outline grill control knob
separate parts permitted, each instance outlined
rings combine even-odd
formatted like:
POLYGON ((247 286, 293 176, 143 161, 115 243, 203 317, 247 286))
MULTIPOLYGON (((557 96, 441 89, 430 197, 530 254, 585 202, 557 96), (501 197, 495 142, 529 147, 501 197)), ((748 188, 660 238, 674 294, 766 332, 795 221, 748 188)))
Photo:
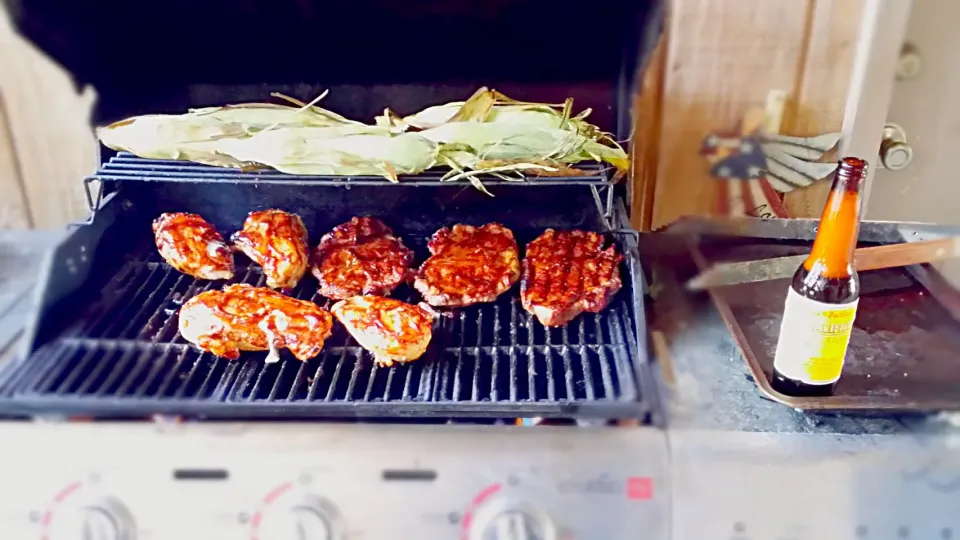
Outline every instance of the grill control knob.
POLYGON ((272 508, 265 512, 259 525, 259 538, 274 540, 345 540, 338 511, 329 501, 314 495, 304 495, 298 498, 293 498, 290 504, 272 508))
POLYGON ((554 523, 544 511, 534 505, 524 502, 498 498, 483 505, 473 518, 469 533, 469 540, 557 540, 557 532, 554 523))
POLYGON ((60 509, 53 516, 49 538, 53 540, 136 540, 136 529, 132 516, 126 506, 116 499, 111 497, 106 497, 81 504, 77 506, 60 509))

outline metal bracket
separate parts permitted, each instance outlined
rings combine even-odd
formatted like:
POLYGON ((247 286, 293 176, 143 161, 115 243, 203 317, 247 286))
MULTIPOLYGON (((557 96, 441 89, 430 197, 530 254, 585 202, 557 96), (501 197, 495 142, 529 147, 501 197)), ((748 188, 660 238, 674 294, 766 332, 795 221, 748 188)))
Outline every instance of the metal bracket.
POLYGON ((639 242, 640 234, 638 231, 631 229, 618 228, 609 230, 608 232, 615 235, 620 235, 632 237, 635 241, 639 242))
POLYGON ((591 192, 593 196, 596 208, 607 230, 612 232, 617 226, 614 222, 613 216, 614 198, 614 186, 611 182, 602 186, 590 185, 591 192))
POLYGON ((90 211, 95 214, 99 209, 103 201, 105 187, 104 182, 95 176, 89 176, 84 179, 84 190, 87 204, 90 211), (92 185, 96 183, 95 187, 92 185))

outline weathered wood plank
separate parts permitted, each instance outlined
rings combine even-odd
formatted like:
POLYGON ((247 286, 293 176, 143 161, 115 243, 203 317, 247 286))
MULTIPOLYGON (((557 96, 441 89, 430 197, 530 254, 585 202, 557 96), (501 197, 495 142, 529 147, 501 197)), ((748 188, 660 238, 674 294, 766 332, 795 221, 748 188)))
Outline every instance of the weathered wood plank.
MULTIPOLYGON (((805 57, 798 78, 799 84, 787 109, 783 130, 785 134, 803 136, 841 131, 855 52, 863 11, 863 0, 815 0, 813 10, 805 57)), ((820 217, 831 183, 827 180, 787 194, 784 198, 784 204, 792 217, 820 217)), ((825 159, 835 159, 836 155, 829 155, 825 159)))
POLYGON ((634 125, 631 148, 632 165, 631 176, 633 183, 631 211, 632 227, 645 232, 650 229, 653 215, 654 199, 659 158, 659 146, 662 128, 661 121, 664 75, 668 39, 666 31, 659 39, 644 73, 633 105, 634 125))
POLYGON ((19 160, 14 145, 2 92, 0 92, 0 229, 27 229, 33 226, 23 188, 19 165, 19 160))
POLYGON ((713 212, 717 181, 709 176, 709 164, 698 156, 701 141, 709 133, 718 130, 734 130, 749 108, 762 107, 769 91, 775 89, 792 91, 797 85, 806 43, 807 21, 812 0, 673 0, 668 27, 669 42, 666 62, 659 157, 652 227, 662 226, 684 215, 709 215, 713 212))
POLYGON ((82 178, 95 170, 97 145, 89 121, 95 95, 91 89, 78 94, 68 73, 20 36, 15 33, 4 9, 0 9, 0 77, 0 92, 3 96, 27 205, 34 226, 44 228, 61 227, 67 223, 84 217, 88 214, 82 188, 82 178))

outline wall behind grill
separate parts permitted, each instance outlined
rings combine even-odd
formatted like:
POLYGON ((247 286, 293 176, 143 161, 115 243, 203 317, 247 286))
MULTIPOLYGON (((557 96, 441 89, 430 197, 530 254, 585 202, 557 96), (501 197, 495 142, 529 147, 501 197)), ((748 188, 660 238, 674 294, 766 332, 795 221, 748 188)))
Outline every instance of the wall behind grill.
POLYGON ((0 229, 60 228, 70 221, 85 217, 87 212, 82 189, 82 178, 97 166, 97 146, 88 124, 96 93, 89 89, 80 93, 72 82, 70 74, 22 37, 16 34, 0 1, 0 229))

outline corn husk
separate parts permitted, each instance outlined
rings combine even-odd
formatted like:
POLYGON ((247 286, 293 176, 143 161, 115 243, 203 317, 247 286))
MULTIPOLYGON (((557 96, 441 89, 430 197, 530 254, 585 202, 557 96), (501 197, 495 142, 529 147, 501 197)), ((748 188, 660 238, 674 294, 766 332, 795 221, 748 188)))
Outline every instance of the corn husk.
POLYGON ((379 175, 396 182, 398 175, 419 173, 441 163, 452 168, 445 180, 468 180, 482 191, 481 176, 491 175, 508 180, 523 180, 525 176, 574 176, 589 174, 571 165, 590 160, 611 164, 616 170, 616 179, 630 167, 627 155, 611 137, 586 121, 589 110, 572 117, 573 99, 560 104, 530 103, 513 100, 495 91, 482 87, 469 100, 431 107, 405 118, 386 110, 373 126, 349 119, 314 105, 322 96, 308 104, 274 93, 292 104, 255 103, 196 109, 180 115, 149 115, 130 118, 98 130, 98 136, 105 146, 149 158, 188 160, 212 165, 247 168, 271 167, 286 173, 305 175, 379 175))
POLYGON ((353 121, 333 112, 315 105, 316 102, 326 96, 326 91, 309 104, 278 93, 270 94, 274 97, 290 102, 293 106, 268 103, 251 103, 192 109, 188 114, 194 117, 214 120, 222 123, 243 125, 253 132, 280 126, 289 127, 311 126, 316 127, 326 127, 348 125, 365 126, 362 122, 353 121))
POLYGON ((398 132, 418 130, 424 136, 441 145, 441 161, 454 169, 449 179, 469 179, 477 186, 480 174, 490 174, 507 179, 516 179, 524 174, 577 176, 569 165, 584 161, 606 162, 614 167, 616 180, 629 171, 629 157, 613 138, 585 120, 591 114, 589 109, 571 118, 573 99, 568 99, 562 104, 530 103, 513 100, 493 90, 481 88, 469 100, 430 107, 413 115, 402 118, 388 110, 377 119, 377 125, 398 132))
POLYGON ((401 118, 388 109, 377 120, 377 125, 388 126, 397 131, 434 128, 446 123, 467 121, 482 122, 511 123, 533 126, 571 129, 594 139, 605 139, 610 137, 585 120, 591 113, 591 109, 587 109, 572 117, 573 99, 569 97, 564 103, 556 104, 525 102, 514 100, 494 90, 482 87, 473 94, 467 101, 450 103, 429 107, 413 115, 401 118))
POLYGON ((474 152, 443 146, 439 156, 439 162, 449 166, 452 170, 441 180, 448 181, 467 180, 480 191, 492 196, 482 183, 481 177, 488 175, 500 178, 509 181, 524 181, 527 176, 562 176, 569 177, 590 175, 588 171, 573 168, 563 163, 549 159, 477 159, 474 152))
POLYGON ((561 158, 568 155, 579 153, 587 139, 574 132, 560 129, 532 127, 515 124, 461 122, 452 122, 419 132, 424 137, 439 144, 458 145, 471 149, 477 159, 509 160, 529 158, 561 158))
MULTIPOLYGON (((528 111, 538 111, 555 117, 555 112, 561 112, 567 107, 567 103, 556 105, 541 103, 530 103, 513 100, 494 90, 482 86, 467 101, 450 103, 429 107, 413 115, 401 118, 387 108, 384 114, 376 119, 378 125, 389 126, 397 130, 428 129, 450 122, 465 121, 475 121, 480 122, 493 121, 504 112, 528 111)), ((559 123, 562 113, 556 122, 548 122, 556 127, 559 123)), ((499 120, 509 121, 508 115, 499 120)), ((590 110, 580 113, 585 117, 590 110)))
POLYGON ((256 162, 290 174, 305 175, 335 175, 344 176, 377 175, 396 182, 399 174, 417 174, 436 165, 439 148, 434 142, 416 133, 390 134, 388 130, 373 126, 341 126, 337 127, 279 127, 244 138, 224 138, 217 142, 216 151, 240 162, 256 162))
MULTIPOLYGON (((455 169, 494 172, 484 165, 490 162, 496 163, 496 172, 503 174, 511 172, 541 172, 560 174, 561 170, 569 169, 568 165, 589 160, 609 163, 619 171, 629 169, 629 160, 622 150, 604 145, 573 131, 554 128, 531 127, 520 124, 453 122, 419 132, 422 136, 444 146, 445 163, 455 169)), ((455 174, 451 179, 467 178, 455 174)))
POLYGON ((269 103, 253 103, 196 109, 180 115, 147 115, 128 118, 97 130, 98 139, 107 147, 119 151, 129 152, 143 158, 185 160, 217 166, 250 168, 257 165, 221 154, 216 150, 219 140, 246 138, 257 132, 278 127, 297 127, 301 126, 332 127, 337 126, 368 127, 361 123, 349 120, 337 114, 312 104, 305 104, 279 94, 273 95, 292 102, 296 105, 281 105, 269 103))
POLYGON ((221 138, 247 136, 241 126, 207 121, 197 121, 184 115, 146 115, 127 119, 97 130, 98 139, 107 147, 115 150, 128 152, 144 158, 186 160, 217 166, 242 167, 246 165, 227 156, 219 156, 214 149, 215 141, 221 138))

